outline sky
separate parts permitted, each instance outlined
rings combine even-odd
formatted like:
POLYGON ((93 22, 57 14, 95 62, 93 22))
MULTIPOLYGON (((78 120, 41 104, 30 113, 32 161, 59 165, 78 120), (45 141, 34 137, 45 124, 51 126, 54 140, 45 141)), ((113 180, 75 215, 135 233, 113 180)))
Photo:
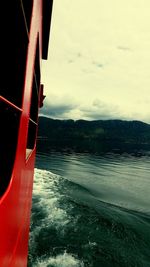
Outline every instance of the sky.
POLYGON ((54 0, 51 27, 51 31, 49 45, 48 60, 42 62, 42 82, 44 85, 46 97, 44 102, 44 106, 41 110, 41 114, 52 118, 61 119, 84 119, 88 120, 111 119, 139 120, 150 123, 150 14, 150 0, 95 0, 91 1, 83 0, 54 0))

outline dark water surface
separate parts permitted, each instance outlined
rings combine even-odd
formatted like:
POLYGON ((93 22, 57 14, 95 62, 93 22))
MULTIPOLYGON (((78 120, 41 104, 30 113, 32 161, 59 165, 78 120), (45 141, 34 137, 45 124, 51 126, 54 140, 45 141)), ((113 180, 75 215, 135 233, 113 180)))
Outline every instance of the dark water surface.
POLYGON ((33 196, 32 213, 30 234, 29 255, 28 266, 37 267, 150 267, 150 157, 146 156, 140 157, 135 157, 127 155, 114 155, 100 156, 85 154, 72 154, 52 153, 48 155, 37 154, 36 163, 33 196))

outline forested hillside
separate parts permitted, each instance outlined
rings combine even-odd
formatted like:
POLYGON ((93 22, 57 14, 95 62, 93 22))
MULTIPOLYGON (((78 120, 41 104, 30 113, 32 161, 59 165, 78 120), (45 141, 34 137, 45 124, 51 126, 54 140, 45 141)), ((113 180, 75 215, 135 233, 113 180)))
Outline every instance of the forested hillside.
POLYGON ((79 120, 76 121, 72 120, 57 120, 51 119, 44 117, 39 117, 39 121, 38 140, 37 149, 40 150, 46 149, 51 150, 55 149, 60 151, 64 150, 80 152, 91 152, 95 153, 97 152, 101 153, 110 152, 134 152, 142 150, 150 150, 150 125, 139 121, 106 120, 91 121, 79 120))

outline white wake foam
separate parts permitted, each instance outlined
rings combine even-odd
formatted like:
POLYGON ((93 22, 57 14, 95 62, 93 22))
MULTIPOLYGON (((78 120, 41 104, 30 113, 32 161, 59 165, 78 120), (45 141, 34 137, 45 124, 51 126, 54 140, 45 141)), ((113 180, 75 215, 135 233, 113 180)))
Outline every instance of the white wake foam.
POLYGON ((40 207, 45 213, 45 215, 41 223, 41 227, 45 227, 53 224, 57 228, 63 228, 69 221, 69 217, 66 211, 63 209, 59 207, 59 200, 60 202, 62 196, 61 195, 58 191, 57 185, 58 185, 60 177, 50 172, 45 170, 35 169, 35 177, 33 191, 33 211, 35 206, 37 206, 40 211, 40 207))
POLYGON ((34 266, 37 267, 53 267, 51 266, 56 267, 84 267, 84 264, 77 259, 76 259, 71 255, 65 252, 64 254, 59 255, 54 258, 55 257, 49 257, 51 258, 41 261, 40 261, 34 266))
MULTIPOLYGON (((63 235, 68 223, 71 221, 71 223, 74 223, 72 217, 70 217, 66 210, 60 207, 61 199, 63 197, 59 191, 59 182, 61 177, 50 172, 45 170, 35 169, 34 178, 33 196, 32 207, 32 211, 31 222, 32 220, 32 216, 42 213, 39 217, 38 223, 34 227, 30 233, 30 248, 31 246, 33 251, 35 249, 36 254, 36 247, 37 237, 40 236, 40 232, 42 229, 54 227, 59 233, 63 235)), ((64 254, 60 254, 55 257, 50 257, 47 255, 45 260, 38 258, 36 262, 33 266, 36 267, 84 267, 83 263, 81 262, 72 255, 64 251, 64 254)), ((48 241, 51 242, 51 240, 48 241)))

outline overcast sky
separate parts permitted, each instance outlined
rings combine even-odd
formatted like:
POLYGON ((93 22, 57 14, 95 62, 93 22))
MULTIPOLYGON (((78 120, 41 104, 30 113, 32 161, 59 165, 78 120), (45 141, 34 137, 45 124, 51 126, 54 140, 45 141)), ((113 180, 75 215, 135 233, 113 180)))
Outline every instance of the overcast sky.
POLYGON ((44 106, 41 110, 41 113, 53 118, 66 119, 86 119, 90 120, 101 119, 114 119, 141 120, 150 123, 150 0, 54 0, 48 60, 42 62, 42 81, 44 84, 46 97, 44 106))

